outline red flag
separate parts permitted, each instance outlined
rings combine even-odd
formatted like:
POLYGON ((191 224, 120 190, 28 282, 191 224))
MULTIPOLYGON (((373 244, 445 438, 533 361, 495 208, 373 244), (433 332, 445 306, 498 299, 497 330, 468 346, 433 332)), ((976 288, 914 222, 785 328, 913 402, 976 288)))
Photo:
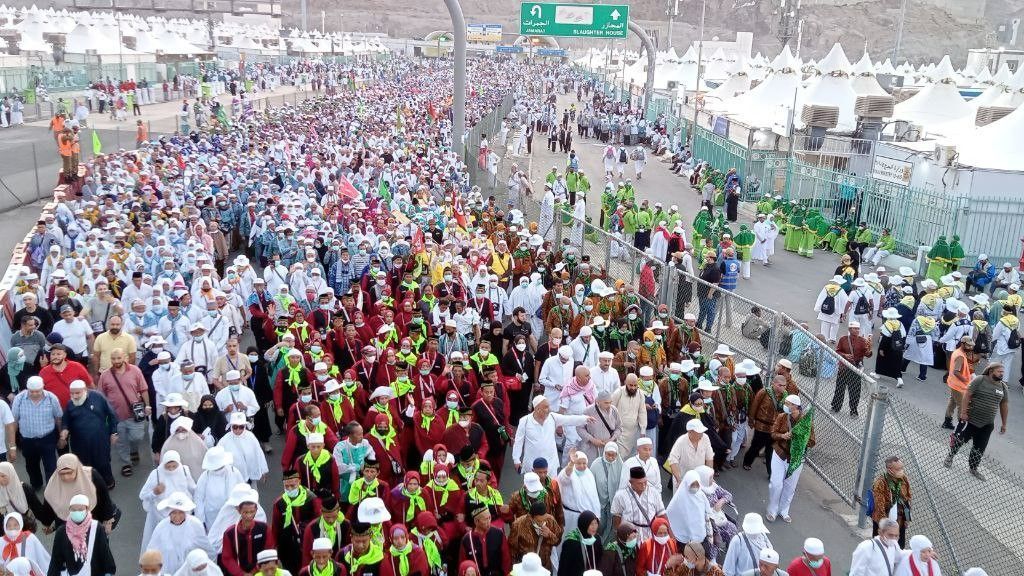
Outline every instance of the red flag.
POLYGON ((184 170, 186 166, 186 164, 184 160, 182 155, 179 153, 176 158, 177 162, 177 164, 180 170, 184 170))
POLYGON ((428 113, 431 123, 436 122, 438 117, 438 114, 432 102, 428 103, 428 113))
POLYGON ((413 235, 412 240, 412 253, 417 254, 425 251, 425 237, 423 231, 418 226, 413 235))
POLYGON ((355 200, 361 197, 360 193, 356 190, 347 177, 341 175, 338 179, 338 192, 341 197, 355 200))
POLYGON ((455 187, 452 188, 452 204, 453 214, 459 226, 464 229, 467 228, 467 222, 466 218, 462 212, 462 206, 455 187))

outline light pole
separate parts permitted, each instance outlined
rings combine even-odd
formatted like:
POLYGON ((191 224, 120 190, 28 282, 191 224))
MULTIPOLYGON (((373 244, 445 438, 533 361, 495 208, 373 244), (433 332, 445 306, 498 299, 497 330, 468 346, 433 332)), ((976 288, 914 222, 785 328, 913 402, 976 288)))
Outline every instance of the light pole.
POLYGON ((907 0, 902 0, 901 5, 897 31, 896 39, 892 55, 893 62, 896 62, 901 46, 905 20, 907 5, 907 0))
POLYGON ((668 48, 672 48, 673 38, 673 22, 675 17, 679 15, 678 8, 679 0, 667 0, 668 4, 667 5, 666 12, 668 16, 668 48))
POLYGON ((705 22, 707 0, 702 0, 702 8, 699 34, 698 55, 696 81, 694 89, 695 98, 693 104, 694 108, 693 123, 690 137, 691 147, 695 141, 695 137, 698 123, 698 105, 699 99, 697 96, 700 90, 700 85, 702 73, 702 54, 704 38, 705 22))

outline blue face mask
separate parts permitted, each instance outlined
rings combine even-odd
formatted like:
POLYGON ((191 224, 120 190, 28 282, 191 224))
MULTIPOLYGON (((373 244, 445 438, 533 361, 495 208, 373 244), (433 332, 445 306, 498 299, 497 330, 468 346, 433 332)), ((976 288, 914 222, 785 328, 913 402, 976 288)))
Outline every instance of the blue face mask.
MULTIPOLYGON (((310 403, 312 400, 312 396, 307 394, 308 395, 304 395, 300 396, 300 401, 304 403, 310 403)), ((314 419, 314 423, 316 423, 315 420, 317 419, 314 419)))
POLYGON ((787 405, 784 405, 783 408, 784 413, 787 414, 791 414, 792 412, 791 407, 787 405))
POLYGON ((235 392, 239 391, 241 386, 239 385, 241 384, 230 384, 229 387, 230 391, 235 392))
POLYGON ((79 524, 83 522, 86 518, 88 512, 84 510, 78 510, 74 511, 69 511, 69 518, 73 523, 79 524))
POLYGON ((816 569, 822 566, 823 564, 823 559, 813 560, 808 560, 810 559, 806 560, 808 566, 812 568, 816 569))
POLYGON ((299 495, 299 490, 297 487, 296 489, 290 490, 285 491, 285 495, 286 495, 290 498, 294 499, 295 498, 299 495))
POLYGON ((594 544, 596 540, 596 537, 592 536, 591 537, 587 537, 581 538, 581 542, 585 545, 590 546, 594 544))

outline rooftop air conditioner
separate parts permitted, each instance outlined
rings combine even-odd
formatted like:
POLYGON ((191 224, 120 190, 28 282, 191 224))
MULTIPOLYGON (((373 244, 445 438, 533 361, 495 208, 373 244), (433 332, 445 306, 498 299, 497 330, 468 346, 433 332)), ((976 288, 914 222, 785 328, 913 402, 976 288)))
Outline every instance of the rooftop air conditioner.
POLYGON ((1013 107, 991 106, 983 106, 978 109, 976 116, 976 124, 978 127, 985 126, 1001 119, 1011 113, 1014 109, 1013 107))
POLYGON ((890 95, 881 96, 873 95, 865 95, 856 98, 855 107, 854 111, 856 116, 866 118, 884 118, 892 116, 894 108, 894 98, 890 95))
POLYGON ((804 105, 801 114, 801 119, 806 126, 828 129, 834 128, 838 125, 839 107, 833 106, 804 105))
POLYGON ((951 166, 954 162, 957 156, 957 150, 955 145, 936 144, 935 149, 935 154, 937 161, 940 166, 951 166))

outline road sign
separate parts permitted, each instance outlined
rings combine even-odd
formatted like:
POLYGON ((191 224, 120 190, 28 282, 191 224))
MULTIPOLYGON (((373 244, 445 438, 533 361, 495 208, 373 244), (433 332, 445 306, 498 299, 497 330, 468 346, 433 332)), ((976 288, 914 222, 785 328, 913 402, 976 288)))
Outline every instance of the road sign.
POLYGON ((523 46, 515 45, 499 45, 495 47, 497 53, 506 53, 511 54, 524 52, 523 46))
POLYGON ((567 55, 567 51, 563 49, 538 48, 536 52, 537 56, 543 56, 566 57, 567 55))
POLYGON ((570 4, 523 2, 521 6, 520 31, 521 35, 572 37, 607 38, 626 38, 628 31, 629 5, 570 4))

